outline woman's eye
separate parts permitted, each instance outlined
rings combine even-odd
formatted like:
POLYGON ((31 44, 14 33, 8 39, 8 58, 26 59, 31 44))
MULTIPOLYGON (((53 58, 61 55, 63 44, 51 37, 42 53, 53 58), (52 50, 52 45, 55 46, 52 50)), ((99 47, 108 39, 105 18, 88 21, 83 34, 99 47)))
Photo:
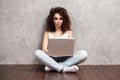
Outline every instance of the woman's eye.
POLYGON ((54 18, 54 20, 57 20, 57 18, 54 18))
POLYGON ((59 20, 57 19, 62 20, 63 20, 63 18, 54 18, 54 20, 59 20))
POLYGON ((60 20, 63 20, 63 18, 60 18, 60 20))

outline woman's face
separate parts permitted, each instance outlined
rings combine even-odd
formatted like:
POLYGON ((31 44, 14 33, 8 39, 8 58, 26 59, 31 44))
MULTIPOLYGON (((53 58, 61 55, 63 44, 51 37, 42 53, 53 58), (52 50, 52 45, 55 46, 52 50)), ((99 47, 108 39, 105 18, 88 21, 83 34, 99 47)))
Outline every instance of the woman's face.
POLYGON ((55 13, 53 17, 53 21, 56 28, 61 28, 61 27, 63 23, 63 18, 59 13, 55 13))

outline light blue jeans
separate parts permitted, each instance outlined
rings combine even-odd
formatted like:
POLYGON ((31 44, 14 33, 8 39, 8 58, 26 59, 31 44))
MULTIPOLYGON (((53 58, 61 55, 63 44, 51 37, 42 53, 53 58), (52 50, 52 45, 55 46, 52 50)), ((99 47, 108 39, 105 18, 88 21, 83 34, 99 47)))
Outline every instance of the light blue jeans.
POLYGON ((61 71, 63 67, 67 66, 71 66, 77 64, 78 64, 86 60, 87 56, 88 56, 86 51, 84 50, 77 51, 77 53, 76 53, 71 57, 70 57, 66 60, 63 62, 58 62, 60 63, 57 62, 43 51, 41 50, 36 50, 35 52, 35 56, 39 59, 41 63, 54 69, 59 72, 61 71))

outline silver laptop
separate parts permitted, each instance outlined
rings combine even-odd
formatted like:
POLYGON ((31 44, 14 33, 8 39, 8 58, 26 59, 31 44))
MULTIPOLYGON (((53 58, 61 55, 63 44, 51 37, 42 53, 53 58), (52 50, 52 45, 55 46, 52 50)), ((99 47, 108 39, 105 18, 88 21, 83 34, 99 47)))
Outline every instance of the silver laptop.
POLYGON ((74 38, 72 39, 49 39, 48 42, 48 54, 51 56, 73 56, 74 50, 75 39, 74 38))

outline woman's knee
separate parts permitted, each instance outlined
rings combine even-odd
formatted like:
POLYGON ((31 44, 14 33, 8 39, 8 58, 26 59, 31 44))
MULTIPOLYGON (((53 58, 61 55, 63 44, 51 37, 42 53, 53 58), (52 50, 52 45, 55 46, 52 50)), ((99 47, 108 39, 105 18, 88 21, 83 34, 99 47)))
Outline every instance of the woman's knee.
POLYGON ((42 51, 40 50, 35 50, 35 55, 36 57, 40 55, 42 51))
POLYGON ((83 50, 79 50, 81 51, 77 51, 77 55, 78 54, 82 57, 86 59, 88 56, 87 51, 83 50))

